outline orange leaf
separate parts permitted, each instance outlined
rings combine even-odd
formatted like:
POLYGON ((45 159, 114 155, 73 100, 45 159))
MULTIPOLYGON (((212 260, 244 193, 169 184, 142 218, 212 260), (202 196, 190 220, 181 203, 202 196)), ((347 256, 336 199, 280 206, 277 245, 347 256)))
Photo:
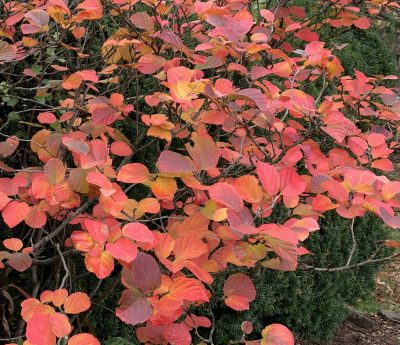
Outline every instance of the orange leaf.
POLYGON ((71 337, 68 341, 68 345, 101 345, 99 341, 92 335, 88 333, 81 333, 71 337))
POLYGON ((75 231, 71 234, 71 238, 75 248, 80 251, 88 252, 89 251, 94 247, 95 243, 91 235, 88 233, 84 231, 75 231))
POLYGON ((174 196, 177 189, 177 185, 175 179, 173 178, 160 176, 151 184, 151 189, 154 194, 158 199, 167 200, 172 200, 174 196))
POLYGON ((160 210, 160 204, 157 199, 153 198, 146 198, 139 201, 138 208, 141 211, 145 213, 150 213, 155 214, 159 212, 160 210))
POLYGON ((62 83, 62 87, 67 90, 71 90, 76 89, 80 86, 83 80, 83 79, 78 73, 74 73, 65 79, 62 83))
POLYGON ((56 313, 49 315, 49 319, 50 327, 53 333, 59 338, 66 336, 70 333, 72 329, 68 319, 66 316, 60 313, 56 313))
POLYGON ((138 163, 130 163, 132 164, 127 164, 123 166, 122 167, 119 171, 117 176, 117 180, 121 182, 130 183, 142 183, 147 181, 149 176, 149 172, 147 168, 147 167, 142 164, 138 163))
POLYGON ((82 292, 77 292, 72 294, 66 299, 66 300, 64 304, 64 309, 65 313, 70 314, 77 314, 85 311, 89 309, 91 305, 90 299, 89 298, 87 294, 82 292))
POLYGON ((344 182, 350 189, 360 193, 364 193, 365 194, 370 195, 374 194, 372 186, 376 180, 376 176, 372 172, 365 170, 347 169, 344 174, 344 182))
POLYGON ((271 324, 262 330, 262 334, 261 345, 294 345, 294 339, 293 335, 290 330, 286 327, 280 324, 271 324))
POLYGON ((10 203, 3 209, 2 214, 4 222, 6 223, 9 228, 13 228, 14 227, 24 220, 29 213, 30 208, 27 203, 23 202, 15 201, 13 201, 10 203))
POLYGON ((105 251, 103 251, 96 255, 87 254, 85 258, 85 264, 88 271, 94 273, 98 279, 102 279, 108 277, 114 269, 114 260, 111 254, 105 251))
POLYGON ((64 180, 65 176, 66 169, 63 162, 59 159, 55 158, 48 160, 44 167, 44 174, 48 183, 52 184, 56 184, 61 182, 64 180))
POLYGON ((175 259, 176 261, 196 258, 207 252, 208 248, 206 244, 201 240, 197 237, 193 235, 185 235, 177 238, 175 242, 173 250, 175 255, 175 259))
POLYGON ((25 219, 25 223, 29 226, 36 229, 42 228, 46 223, 47 221, 46 213, 42 210, 40 206, 32 206, 28 214, 25 219))
POLYGON ((9 250, 15 251, 16 252, 22 249, 23 247, 23 243, 20 239, 16 238, 11 238, 3 241, 3 245, 9 250))
POLYGON ((256 177, 251 175, 245 175, 236 179, 232 184, 239 193, 244 200, 250 203, 257 203, 261 201, 262 195, 262 191, 258 181, 256 177))

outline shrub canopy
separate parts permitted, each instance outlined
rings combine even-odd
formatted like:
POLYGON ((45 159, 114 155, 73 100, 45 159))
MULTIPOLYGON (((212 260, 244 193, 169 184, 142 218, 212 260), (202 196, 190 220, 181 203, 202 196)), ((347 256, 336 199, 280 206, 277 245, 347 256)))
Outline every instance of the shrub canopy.
MULTIPOLYGON (((400 182, 391 180, 384 175, 394 169, 391 155, 399 146, 400 103, 394 88, 396 75, 367 76, 357 69, 347 76, 337 55, 346 45, 335 44, 334 37, 351 30, 367 30, 373 23, 397 14, 399 4, 383 0, 266 1, 118 0, 33 0, 2 3, 0 34, 1 97, 5 114, 0 121, 0 167, 5 176, 0 179, 0 211, 8 233, 0 253, 2 276, 12 281, 1 288, 9 310, 3 312, 7 339, 25 339, 24 345, 99 344, 95 330, 86 322, 91 309, 122 283, 123 290, 115 313, 120 320, 135 327, 136 338, 142 343, 187 345, 194 341, 213 344, 217 323, 211 307, 216 301, 237 312, 249 310, 257 297, 251 269, 293 271, 299 268, 320 272, 349 270, 392 257, 377 259, 376 252, 358 262, 355 222, 370 212, 392 228, 400 228, 400 182), (349 254, 341 267, 315 267, 303 242, 320 227, 318 222, 330 210, 346 220, 351 241, 349 254), (10 290, 22 297, 21 307, 15 312, 10 290), (26 285, 16 284, 15 272, 21 272, 26 285), (86 275, 97 278, 92 286, 84 283, 86 275), (279 220, 271 216, 277 208, 283 210, 279 220), (213 281, 227 273, 221 287, 213 281)), ((254 334, 251 319, 241 323, 241 337, 230 341, 244 343, 250 335, 263 345, 294 344, 293 334, 282 324, 265 325, 254 334)), ((387 246, 399 246, 393 240, 387 246)))

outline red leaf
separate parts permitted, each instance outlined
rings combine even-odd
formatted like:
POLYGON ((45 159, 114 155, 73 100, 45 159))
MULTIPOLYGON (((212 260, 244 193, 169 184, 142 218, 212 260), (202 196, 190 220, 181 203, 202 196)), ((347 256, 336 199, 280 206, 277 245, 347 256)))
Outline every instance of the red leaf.
POLYGON ((243 333, 247 334, 251 334, 253 330, 253 325, 251 321, 243 321, 241 325, 241 329, 243 332, 243 333))
POLYGON ((99 165, 103 164, 107 161, 108 157, 108 151, 107 144, 101 140, 97 139, 90 141, 89 145, 90 151, 86 154, 80 155, 81 168, 85 169, 89 169, 99 165))
POLYGON ((17 148, 19 144, 19 140, 14 136, 11 137, 6 139, 5 141, 1 142, 0 143, 0 156, 2 156, 4 158, 10 156, 14 153, 17 148))
POLYGON ((283 259, 291 261, 297 261, 297 249, 298 237, 296 233, 290 229, 284 226, 280 226, 275 224, 265 224, 259 227, 260 232, 262 233, 267 241, 268 245, 272 248, 277 255, 283 259))
POLYGON ((137 67, 140 72, 144 74, 153 74, 157 71, 163 67, 166 62, 165 58, 152 54, 148 54, 143 56, 138 60, 138 64, 137 67))
POLYGON ((114 258, 122 260, 129 263, 133 261, 136 258, 137 254, 137 249, 136 245, 134 245, 130 239, 126 238, 119 238, 116 242, 112 243, 107 243, 106 248, 106 249, 114 258))
POLYGON ((360 29, 361 29, 365 30, 369 28, 370 24, 370 20, 367 17, 363 17, 358 19, 354 22, 354 25, 360 29))
POLYGON ((67 147, 69 150, 76 153, 85 154, 89 153, 90 149, 90 148, 87 142, 81 138, 77 137, 69 136, 63 136, 62 141, 63 145, 67 147))
POLYGON ((388 159, 384 158, 385 159, 379 159, 372 162, 371 167, 377 169, 384 171, 392 171, 394 170, 394 166, 392 162, 388 159))
POLYGON ((22 272, 26 270, 32 266, 32 259, 28 254, 22 253, 15 253, 11 254, 8 260, 8 264, 13 268, 20 272, 22 272))
POLYGON ((170 324, 165 326, 163 333, 164 339, 170 343, 170 344, 179 345, 190 345, 192 340, 192 338, 187 328, 183 324, 173 323, 175 324, 170 324))
POLYGON ((56 337, 52 331, 49 322, 49 314, 42 315, 44 314, 34 314, 30 319, 27 325, 26 333, 27 339, 31 344, 50 345, 54 345, 56 342, 56 337))
POLYGON ((211 199, 220 203, 227 207, 232 209, 238 212, 241 211, 244 205, 241 197, 237 190, 231 185, 222 181, 221 183, 217 183, 211 186, 209 190, 209 194, 211 199))
POLYGON ((159 167, 160 172, 165 173, 169 173, 173 174, 180 173, 191 173, 195 171, 195 167, 193 161, 188 157, 184 156, 172 151, 162 151, 159 157, 157 163, 158 169, 159 167))
POLYGON ((280 189, 283 195, 291 197, 297 196, 305 191, 307 184, 301 177, 294 168, 288 167, 283 169, 279 172, 280 178, 280 189))
POLYGON ((105 243, 108 237, 108 226, 104 223, 100 221, 96 220, 88 219, 84 219, 84 225, 86 229, 94 240, 98 243, 102 244, 105 243))
POLYGON ((126 287, 134 289, 138 288, 145 294, 151 293, 160 286, 161 282, 161 273, 159 265, 156 261, 151 255, 142 252, 137 255, 135 260, 133 261, 131 270, 126 268, 123 269, 122 276, 122 282, 126 287))
POLYGON ((224 296, 226 297, 225 304, 235 310, 240 311, 249 309, 249 303, 255 299, 256 295, 256 291, 254 286, 251 280, 247 275, 241 273, 237 273, 228 277, 225 283, 223 288, 224 296))
POLYGON ((218 162, 221 155, 221 150, 216 146, 214 142, 208 139, 203 138, 199 136, 193 136, 191 140, 195 143, 193 147, 187 144, 186 148, 199 170, 206 170, 215 168, 218 162))
POLYGON ((51 124, 55 122, 56 122, 57 119, 53 113, 49 112, 42 112, 41 114, 40 112, 37 118, 40 123, 45 124, 51 124))
POLYGON ((256 166, 256 171, 261 181, 262 185, 264 189, 271 197, 277 195, 280 187, 280 178, 278 173, 275 167, 267 163, 259 162, 258 162, 256 166))
POLYGON ((118 156, 124 156, 126 157, 132 155, 133 151, 131 147, 125 142, 121 141, 116 141, 111 144, 110 151, 114 154, 118 156))
POLYGON ((9 198, 8 197, 5 193, 1 192, 0 193, 0 211, 4 209, 4 207, 8 205, 13 199, 9 198))
POLYGON ((3 209, 2 214, 4 222, 6 223, 9 228, 13 228, 14 227, 24 220, 29 213, 30 209, 30 208, 27 203, 23 202, 15 201, 13 201, 10 203, 3 209))
POLYGON ((129 18, 132 23, 138 28, 145 30, 150 33, 154 31, 154 25, 152 19, 147 13, 143 12, 136 12, 129 18))
POLYGON ((136 241, 140 242, 144 242, 153 243, 154 239, 154 234, 149 230, 147 226, 141 223, 136 222, 132 222, 127 224, 122 228, 122 233, 124 236, 136 241))
POLYGON ((119 302, 120 306, 116 310, 116 315, 123 321, 128 324, 132 325, 136 325, 147 321, 152 314, 152 308, 148 300, 144 297, 138 292, 131 290, 125 290, 122 292, 122 296, 119 302))
POLYGON ((17 48, 15 45, 11 45, 5 41, 1 40, 3 41, 0 41, 0 61, 11 61, 15 59, 17 52, 17 48))

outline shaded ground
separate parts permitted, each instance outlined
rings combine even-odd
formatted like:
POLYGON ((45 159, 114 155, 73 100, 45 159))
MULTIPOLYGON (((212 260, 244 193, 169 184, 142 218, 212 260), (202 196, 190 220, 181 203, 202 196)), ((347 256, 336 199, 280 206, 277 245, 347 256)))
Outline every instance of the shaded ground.
POLYGON ((296 342, 296 345, 365 345, 400 345, 400 324, 389 321, 380 316, 374 315, 373 314, 369 316, 374 322, 374 327, 370 330, 359 327, 349 321, 345 321, 339 328, 336 335, 332 341, 327 343, 301 342, 303 341, 296 342))

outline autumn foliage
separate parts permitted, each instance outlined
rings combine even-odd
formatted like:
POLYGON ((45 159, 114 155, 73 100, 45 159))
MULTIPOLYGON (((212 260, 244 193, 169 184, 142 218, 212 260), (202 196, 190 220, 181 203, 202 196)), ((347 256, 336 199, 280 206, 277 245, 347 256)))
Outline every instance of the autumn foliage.
MULTIPOLYGON (((331 209, 350 221, 372 212, 391 228, 400 228, 400 181, 391 181, 385 174, 395 169, 390 155, 399 147, 400 103, 393 87, 396 76, 367 76, 358 70, 347 76, 335 52, 344 47, 332 45, 327 33, 350 29, 368 29, 380 14, 399 10, 398 3, 384 0, 357 1, 345 0, 323 0, 307 11, 294 1, 178 0, 35 0, 6 2, 2 5, 0 35, 1 97, 10 114, 0 120, 0 170, 0 212, 12 235, 1 243, 0 266, 5 276, 15 271, 27 273, 32 280, 31 291, 12 283, 6 288, 16 288, 21 297, 19 330, 8 331, 9 339, 24 339, 23 345, 100 345, 95 335, 80 328, 104 279, 113 279, 124 288, 115 313, 120 320, 135 327, 138 340, 143 343, 184 345, 199 342, 213 344, 214 317, 208 305, 215 297, 214 276, 235 267, 222 287, 223 304, 238 312, 249 309, 257 294, 248 270, 260 266, 283 271, 295 271, 309 252, 302 244, 311 232, 319 230, 318 219, 331 209), (98 286, 76 291, 71 279, 78 264, 100 280, 98 286), (279 225, 269 219, 276 207, 285 207, 287 219, 279 225), (44 284, 40 277, 57 262, 57 274, 44 284), (23 130, 23 136, 14 133, 15 126, 23 130), (318 93, 309 91, 312 84, 318 93)), ((284 325, 268 324, 261 334, 254 335, 251 319, 242 324, 243 337, 233 342, 266 345, 294 345, 294 337, 284 325)))

